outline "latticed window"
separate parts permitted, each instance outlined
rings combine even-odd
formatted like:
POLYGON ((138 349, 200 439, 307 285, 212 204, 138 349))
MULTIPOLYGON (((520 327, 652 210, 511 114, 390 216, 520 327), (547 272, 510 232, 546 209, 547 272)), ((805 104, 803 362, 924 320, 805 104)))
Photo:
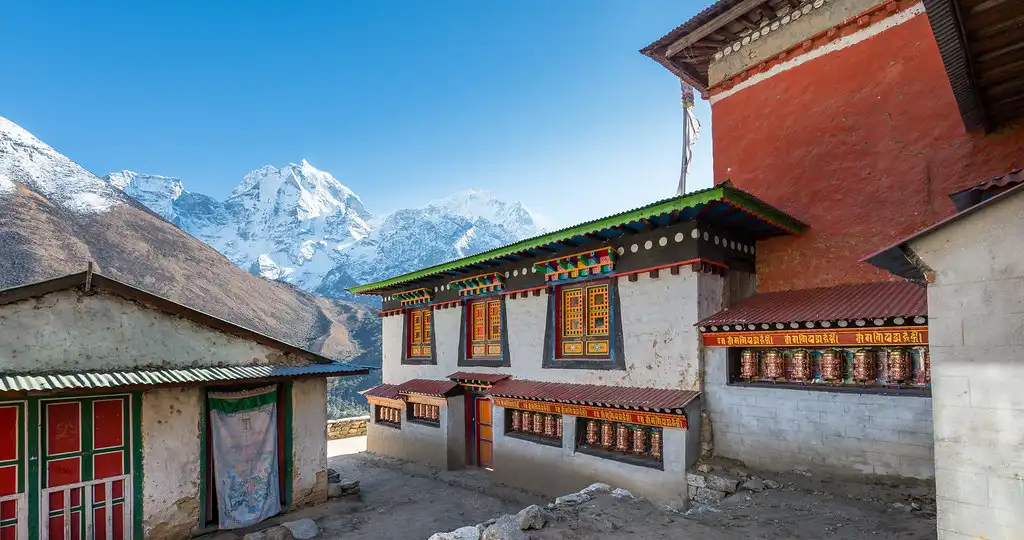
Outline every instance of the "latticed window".
POLYGON ((410 311, 408 314, 408 344, 409 348, 408 353, 408 358, 427 358, 431 357, 431 310, 428 308, 410 311))
POLYGON ((566 285, 561 287, 557 291, 558 307, 558 324, 556 330, 559 343, 558 351, 561 357, 571 357, 601 359, 610 358, 610 287, 608 282, 566 285))
POLYGON ((469 324, 467 324, 468 334, 468 358, 497 358, 501 356, 501 312, 500 299, 491 300, 481 300, 470 302, 467 307, 469 324))

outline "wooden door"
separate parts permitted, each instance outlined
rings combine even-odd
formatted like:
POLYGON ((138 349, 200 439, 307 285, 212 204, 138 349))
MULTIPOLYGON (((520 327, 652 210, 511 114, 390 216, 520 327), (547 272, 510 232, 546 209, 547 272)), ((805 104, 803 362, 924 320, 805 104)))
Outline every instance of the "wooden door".
POLYGON ((25 443, 24 404, 20 402, 0 403, 0 540, 27 540, 27 505, 25 491, 25 455, 26 447, 25 443))
POLYGON ((490 399, 482 397, 475 397, 475 423, 477 466, 492 470, 493 465, 493 438, 492 409, 490 399))
POLYGON ((88 540, 97 539, 124 540, 131 535, 131 463, 130 402, 127 396, 104 396, 72 400, 45 401, 41 403, 41 435, 40 445, 42 490, 40 504, 42 516, 42 538, 49 540, 88 540))

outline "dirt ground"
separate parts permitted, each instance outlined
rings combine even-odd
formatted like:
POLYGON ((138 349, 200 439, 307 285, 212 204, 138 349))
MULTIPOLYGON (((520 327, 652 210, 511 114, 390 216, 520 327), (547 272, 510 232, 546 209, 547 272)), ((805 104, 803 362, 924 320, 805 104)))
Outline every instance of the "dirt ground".
MULTIPOLYGON (((640 539, 644 540, 809 539, 865 540, 870 539, 931 539, 936 538, 933 487, 924 483, 898 482, 864 478, 843 481, 794 473, 778 474, 745 472, 778 482, 782 487, 756 493, 742 492, 713 507, 695 507, 685 514, 641 500, 617 499, 604 494, 578 506, 549 508, 549 525, 540 530, 529 531, 535 540, 640 539)), ((487 473, 480 470, 446 471, 364 453, 365 437, 330 442, 328 466, 340 472, 342 478, 359 479, 361 491, 357 497, 347 497, 274 520, 288 520, 311 516, 323 530, 319 538, 334 540, 426 540, 432 533, 449 531, 515 513, 533 503, 545 508, 551 498, 500 485, 493 485, 487 473)))

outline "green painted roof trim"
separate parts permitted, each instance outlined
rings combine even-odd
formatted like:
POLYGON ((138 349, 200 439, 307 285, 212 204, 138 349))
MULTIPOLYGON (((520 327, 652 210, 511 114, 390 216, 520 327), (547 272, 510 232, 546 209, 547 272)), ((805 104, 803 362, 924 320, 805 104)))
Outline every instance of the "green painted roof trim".
POLYGON ((421 278, 512 255, 587 234, 715 201, 727 202, 780 228, 794 234, 800 234, 806 228, 805 224, 748 193, 732 187, 728 181, 717 186, 656 202, 649 205, 555 231, 463 258, 450 261, 377 282, 348 288, 351 293, 362 294, 421 278))

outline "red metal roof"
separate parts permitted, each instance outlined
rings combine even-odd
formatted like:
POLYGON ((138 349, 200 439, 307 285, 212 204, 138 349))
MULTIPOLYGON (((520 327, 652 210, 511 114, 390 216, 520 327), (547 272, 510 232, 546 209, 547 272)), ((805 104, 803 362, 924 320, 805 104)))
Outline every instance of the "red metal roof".
POLYGON ((361 392, 362 395, 369 397, 376 397, 386 399, 401 399, 401 397, 397 391, 397 386, 390 384, 381 384, 361 392))
POLYGON ((740 302, 734 306, 699 322, 699 326, 742 324, 778 323, 856 319, 927 316, 927 296, 925 287, 909 282, 886 282, 868 284, 848 285, 758 294, 740 302))
POLYGON ((396 392, 400 394, 413 394, 444 397, 460 386, 452 381, 444 380, 412 379, 396 386, 396 392))
POLYGON ((699 392, 682 390, 562 383, 507 379, 498 383, 489 390, 492 396, 621 408, 640 410, 661 411, 681 409, 699 396, 699 392))
POLYGON ((980 183, 961 191, 977 190, 986 191, 993 188, 1004 187, 1021 183, 1024 183, 1024 170, 1020 169, 1015 169, 1003 175, 980 183))
POLYGON ((492 384, 511 377, 507 374, 494 374, 470 372, 459 371, 448 376, 448 378, 457 381, 480 382, 488 383, 492 384))

